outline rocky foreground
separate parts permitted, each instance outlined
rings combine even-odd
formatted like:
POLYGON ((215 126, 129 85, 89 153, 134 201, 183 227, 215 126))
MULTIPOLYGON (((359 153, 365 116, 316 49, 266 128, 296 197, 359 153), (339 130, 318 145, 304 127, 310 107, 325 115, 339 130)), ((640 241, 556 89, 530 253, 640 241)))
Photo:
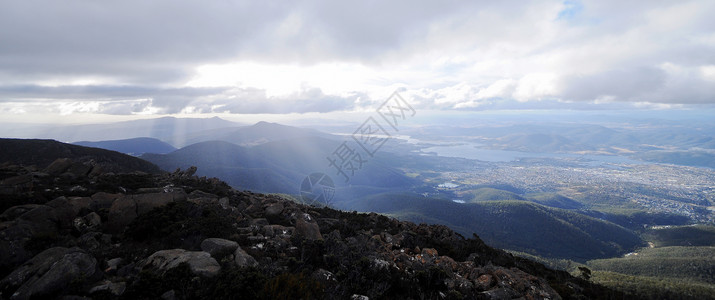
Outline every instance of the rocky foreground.
POLYGON ((403 222, 376 214, 365 214, 305 206, 290 200, 288 196, 266 195, 234 190, 221 181, 194 176, 195 169, 162 174, 134 173, 106 173, 88 163, 61 158, 43 169, 6 164, 0 168, 0 252, 0 299, 59 298, 71 299, 90 298, 147 298, 178 299, 204 298, 251 299, 501 299, 624 298, 620 294, 583 280, 487 246, 476 236, 466 239, 444 226, 403 222))

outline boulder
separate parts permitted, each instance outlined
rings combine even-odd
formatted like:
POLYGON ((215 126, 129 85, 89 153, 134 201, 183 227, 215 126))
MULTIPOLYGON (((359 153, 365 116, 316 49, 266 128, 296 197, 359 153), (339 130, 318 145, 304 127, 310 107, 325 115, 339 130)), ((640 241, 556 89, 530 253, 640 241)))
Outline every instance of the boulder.
POLYGON ((209 193, 204 192, 200 190, 194 190, 194 191, 189 194, 188 194, 187 198, 189 199, 193 199, 204 198, 218 200, 219 197, 217 195, 209 193))
POLYGON ((33 174, 24 174, 5 179, 0 182, 0 194, 11 195, 16 193, 29 192, 33 189, 33 174))
POLYGON ((69 248, 55 247, 44 251, 34 257, 14 271, 0 282, 0 289, 4 292, 8 292, 19 286, 13 294, 12 299, 44 298, 56 296, 63 291, 71 284, 79 284, 95 278, 98 273, 96 259, 79 248, 69 248))
POLYGON ((241 267, 256 266, 258 265, 258 263, 252 256, 247 253, 240 247, 239 247, 235 250, 234 255, 234 260, 237 266, 241 267))
POLYGON ((270 205, 269 206, 265 208, 265 213, 266 217, 275 217, 279 215, 283 212, 284 208, 284 207, 281 203, 278 203, 270 205))
POLYGON ((174 193, 149 193, 147 194, 138 194, 132 196, 137 206, 137 212, 139 215, 144 214, 152 210, 152 209, 166 205, 169 203, 174 201, 174 193))
POLYGON ((112 205, 109 210, 108 221, 108 231, 112 233, 121 233, 128 224, 129 224, 138 216, 137 211, 137 205, 135 201, 129 196, 125 196, 114 201, 112 205))
POLYGON ((140 268, 145 269, 156 269, 157 272, 163 273, 170 269, 177 267, 182 263, 187 263, 194 274, 206 277, 212 277, 218 274, 220 270, 220 266, 216 260, 207 252, 201 251, 189 251, 182 249, 171 249, 169 250, 163 250, 155 252, 141 263, 140 264, 140 268))
POLYGON ((0 226, 4 229, 0 230, 0 269, 11 270, 31 257, 32 253, 23 247, 33 236, 33 227, 29 222, 23 221, 10 221, 8 222, 0 223, 0 226))
POLYGON ((91 208, 92 199, 89 197, 71 197, 67 199, 69 203, 73 208, 73 209, 79 213, 83 213, 86 214, 91 208))
POLYGON ((106 234, 102 234, 101 232, 87 232, 75 240, 75 245, 85 250, 93 252, 103 247, 108 247, 111 243, 111 236, 106 234))
POLYGON ((108 280, 105 280, 96 285, 89 290, 89 295, 97 292, 106 291, 113 295, 118 296, 122 295, 126 289, 126 282, 112 282, 108 280))
POLYGON ((98 211, 102 209, 110 209, 114 201, 115 201, 124 197, 124 194, 112 194, 103 192, 99 192, 92 195, 91 198, 90 209, 94 211, 98 211))
POLYGON ((318 225, 314 218, 311 217, 310 214, 304 213, 300 213, 296 218, 294 234, 297 236, 310 240, 321 240, 323 239, 318 225))
POLYGON ((59 197, 46 203, 49 206, 53 208, 59 222, 60 227, 65 229, 72 228, 73 222, 75 218, 79 212, 79 209, 77 209, 72 205, 70 203, 66 197, 59 197))
POLYGON ((10 221, 14 220, 18 217, 27 212, 38 207, 42 206, 43 205, 35 204, 23 204, 25 205, 20 205, 11 207, 5 210, 0 216, 0 221, 10 221))
POLYGON ((106 262, 107 268, 105 269, 105 273, 111 274, 115 274, 119 268, 119 266, 123 263, 123 259, 119 257, 111 259, 110 259, 106 262))
POLYGON ((219 199, 218 204, 224 209, 229 209, 231 208, 229 200, 230 199, 226 197, 222 197, 224 198, 219 199))
POLYGON ((97 164, 95 165, 94 165, 88 175, 91 179, 92 178, 102 175, 104 172, 103 168, 99 165, 97 164))
POLYGON ((213 258, 220 259, 231 254, 238 248, 238 243, 229 240, 217 238, 209 238, 202 241, 201 246, 202 250, 209 253, 213 258))
POLYGON ((49 165, 44 171, 44 172, 55 176, 63 173, 67 170, 72 166, 72 161, 68 158, 58 158, 49 165))
POLYGON ((92 231, 98 229, 101 224, 101 217, 93 212, 83 217, 78 217, 73 220, 73 226, 76 231, 80 233, 84 233, 88 231, 92 231))
POLYGON ((20 224, 24 223, 29 225, 32 230, 32 235, 55 236, 58 232, 58 228, 59 220, 54 209, 51 207, 45 205, 41 205, 28 211, 17 218, 16 221, 20 224))
POLYGON ((92 164, 90 163, 75 162, 71 164, 71 166, 65 171, 72 174, 77 177, 84 177, 88 175, 92 169, 92 164))
POLYGON ((493 286, 494 286, 495 282, 494 277, 488 274, 482 274, 474 280, 475 287, 476 287, 480 290, 487 290, 493 286))

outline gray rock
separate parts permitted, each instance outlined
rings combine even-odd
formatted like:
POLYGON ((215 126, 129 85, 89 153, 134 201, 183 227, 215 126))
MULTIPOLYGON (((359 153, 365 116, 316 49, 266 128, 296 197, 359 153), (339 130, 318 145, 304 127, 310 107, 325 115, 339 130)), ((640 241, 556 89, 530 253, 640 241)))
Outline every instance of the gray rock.
POLYGON ((310 240, 323 240, 319 227, 317 223, 308 213, 303 213, 298 215, 296 219, 295 228, 294 234, 303 238, 310 240))
POLYGON ((148 194, 143 194, 133 195, 133 198, 136 203, 137 207, 137 212, 139 215, 144 214, 150 211, 155 208, 164 206, 174 201, 174 193, 150 193, 148 194))
POLYGON ((212 199, 216 201, 217 201, 219 197, 218 196, 214 194, 208 193, 198 190, 194 190, 194 191, 189 194, 188 194, 187 198, 190 199, 196 199, 203 198, 212 199))
POLYGON ((106 270, 105 268, 105 273, 112 274, 116 273, 119 268, 119 267, 123 261, 123 259, 118 257, 119 258, 114 258, 109 260, 106 262, 107 266, 106 270))
POLYGON ((83 233, 89 231, 93 231, 99 229, 102 223, 101 218, 97 213, 92 212, 82 217, 75 218, 73 222, 73 226, 78 232, 83 233))
POLYGON ((224 209, 230 209, 231 207, 229 202, 229 198, 225 197, 224 197, 220 199, 219 198, 218 204, 224 209))
POLYGON ((0 288, 4 290, 17 286, 20 286, 12 296, 13 299, 22 299, 50 297, 64 290, 68 285, 80 283, 91 280, 96 277, 97 271, 97 262, 95 258, 78 248, 66 248, 56 247, 44 251, 34 257, 14 271, 0 282, 0 288))
POLYGON ((92 198, 88 197, 71 197, 67 199, 69 203, 73 208, 73 209, 79 213, 83 212, 86 213, 86 211, 91 209, 92 198))
POLYGON ((111 194, 103 192, 99 192, 92 195, 91 198, 90 209, 94 211, 98 211, 102 209, 110 209, 114 201, 115 201, 124 197, 124 194, 111 194))
POLYGON ((284 209, 284 207, 281 203, 278 203, 270 205, 265 209, 265 215, 268 217, 274 217, 280 215, 284 209))
POLYGON ((521 295, 520 294, 510 288, 499 288, 495 289, 483 292, 481 294, 487 298, 485 299, 513 299, 517 298, 521 295))
POLYGON ((92 212, 82 217, 90 229, 98 228, 102 223, 101 221, 101 217, 96 213, 92 212))
POLYGON ((266 237, 274 237, 275 235, 274 228, 270 225, 264 225, 261 229, 261 234, 266 237))
POLYGON ((194 274, 207 277, 212 277, 218 274, 220 270, 220 266, 216 260, 207 252, 200 251, 189 251, 182 249, 172 249, 170 250, 162 250, 156 252, 143 261, 140 265, 141 269, 154 268, 162 273, 168 270, 176 267, 182 263, 186 262, 194 274))
POLYGON ((137 205, 135 201, 129 196, 125 196, 114 201, 109 211, 108 220, 108 231, 112 233, 121 233, 128 224, 129 224, 138 216, 137 211, 137 205))
POLYGON ((274 236, 281 237, 289 237, 293 234, 294 230, 294 227, 287 227, 280 225, 275 224, 271 225, 274 236))
POLYGON ((89 172, 88 177, 93 178, 102 175, 104 172, 104 170, 102 166, 97 164, 93 166, 91 171, 89 172))
POLYGON ((11 207, 5 210, 0 216, 0 221, 10 221, 14 220, 23 214, 42 205, 36 204, 23 204, 25 205, 20 205, 11 207))
POLYGON ((166 300, 173 300, 177 299, 175 290, 170 290, 160 295, 161 299, 166 300))
POLYGON ((118 296, 122 295, 126 289, 126 282, 113 282, 106 280, 101 282, 97 285, 93 287, 89 290, 89 294, 91 294, 102 291, 108 291, 113 295, 118 296))
POLYGON ((46 203, 46 205, 52 207, 61 227, 66 229, 68 228, 72 228, 73 222, 75 218, 79 212, 79 209, 77 209, 72 205, 70 203, 66 197, 59 197, 46 203))
POLYGON ((23 214, 16 219, 17 224, 27 224, 31 230, 31 235, 55 236, 58 232, 58 226, 59 220, 53 208, 43 205, 41 205, 23 214))
POLYGON ((72 161, 68 158, 58 158, 49 165, 44 171, 44 172, 49 174, 52 175, 58 175, 63 173, 71 167, 72 163, 72 161))
POLYGON ((253 225, 257 225, 255 226, 261 227, 270 224, 267 219, 263 218, 256 218, 250 223, 253 225))
POLYGON ((75 162, 71 164, 71 165, 67 170, 66 172, 70 173, 76 176, 77 177, 84 177, 88 175, 92 169, 92 164, 90 163, 75 162))
POLYGON ((211 256, 219 260, 224 257, 233 253, 238 247, 238 243, 229 240, 217 238, 209 238, 202 241, 201 245, 201 249, 206 252, 210 253, 211 256))
POLYGON ((336 277, 333 273, 321 268, 313 272, 312 277, 316 280, 324 284, 328 284, 331 282, 337 282, 337 278, 336 277))
POLYGON ((257 266, 258 262, 250 255, 244 251, 241 247, 238 247, 234 253, 234 260, 237 266, 242 267, 253 266, 257 266))

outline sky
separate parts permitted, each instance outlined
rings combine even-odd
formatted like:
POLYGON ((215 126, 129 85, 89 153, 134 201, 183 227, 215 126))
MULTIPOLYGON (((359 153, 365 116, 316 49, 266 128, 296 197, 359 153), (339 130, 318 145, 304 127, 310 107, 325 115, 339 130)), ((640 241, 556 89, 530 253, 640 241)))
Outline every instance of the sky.
POLYGON ((697 110, 715 107, 715 1, 352 1, 105 1, 71 0, 66 1, 0 0, 0 120, 19 122, 45 122, 148 117, 170 115, 204 116, 242 114, 267 115, 308 115, 372 111, 396 90, 418 110, 457 111, 520 110, 669 110, 697 110))

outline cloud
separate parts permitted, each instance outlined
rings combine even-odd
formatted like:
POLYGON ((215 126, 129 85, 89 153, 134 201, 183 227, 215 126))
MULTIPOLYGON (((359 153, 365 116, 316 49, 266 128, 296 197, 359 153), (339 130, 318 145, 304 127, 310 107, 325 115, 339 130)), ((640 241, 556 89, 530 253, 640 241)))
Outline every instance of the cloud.
POLYGON ((309 88, 289 95, 275 96, 268 96, 265 90, 250 88, 247 89, 240 88, 227 91, 215 99, 197 103, 188 108, 191 112, 200 113, 229 113, 252 114, 278 114, 297 113, 316 112, 321 113, 350 110, 354 108, 359 99, 366 95, 356 94, 341 97, 341 96, 326 95, 319 88, 309 88))
POLYGON ((192 1, 137 1, 106 2, 26 0, 0 3, 0 102, 7 110, 31 112, 35 107, 51 108, 65 102, 65 111, 86 111, 116 114, 202 112, 254 112, 258 113, 325 112, 365 108, 389 95, 396 87, 406 87, 419 107, 464 110, 500 107, 549 107, 576 102, 607 107, 606 103, 641 103, 684 105, 715 104, 713 85, 715 58, 715 2, 703 0, 677 1, 498 1, 389 1, 363 1, 348 3, 313 0, 283 2, 234 0, 204 3, 192 1))
POLYGON ((230 88, 224 87, 202 88, 157 88, 130 86, 65 86, 53 87, 29 85, 20 86, 0 86, 0 93, 13 100, 0 101, 0 106, 5 106, 4 111, 11 111, 11 107, 15 107, 13 111, 17 112, 40 111, 44 113, 57 113, 64 115, 75 113, 130 114, 223 113, 260 114, 274 114, 343 111, 353 109, 361 100, 371 103, 367 94, 355 93, 344 96, 325 95, 319 88, 306 88, 298 92, 279 96, 268 96, 265 90, 253 88, 230 88))

